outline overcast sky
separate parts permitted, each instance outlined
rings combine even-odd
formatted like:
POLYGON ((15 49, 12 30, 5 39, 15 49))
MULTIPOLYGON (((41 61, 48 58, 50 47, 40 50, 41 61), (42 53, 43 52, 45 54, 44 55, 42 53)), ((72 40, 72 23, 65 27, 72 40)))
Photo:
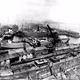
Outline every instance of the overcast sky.
MULTIPOLYGON (((50 20, 59 22, 75 24, 80 24, 80 0, 0 0, 0 22, 3 23, 7 23, 5 24, 10 23, 8 24, 12 23, 11 24, 23 21, 24 19, 24 21, 28 20, 33 21, 39 21, 50 20)), ((77 30, 79 28, 78 26, 77 30)))
POLYGON ((0 21, 5 23, 9 22, 10 23, 14 23, 18 21, 27 20, 35 20, 35 21, 39 20, 39 21, 48 19, 48 14, 49 16, 50 10, 53 8, 51 7, 55 5, 55 0, 0 0, 0 21))

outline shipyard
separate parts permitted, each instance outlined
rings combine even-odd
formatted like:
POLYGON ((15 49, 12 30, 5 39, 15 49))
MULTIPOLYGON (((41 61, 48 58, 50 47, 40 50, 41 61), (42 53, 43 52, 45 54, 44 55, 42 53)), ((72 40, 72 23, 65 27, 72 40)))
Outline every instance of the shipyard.
POLYGON ((61 30, 55 28, 51 28, 48 24, 44 24, 46 25, 44 26, 40 24, 34 24, 29 28, 22 28, 19 31, 18 26, 19 25, 12 25, 12 27, 6 26, 4 26, 0 29, 3 31, 0 38, 1 42, 0 40, 0 75, 1 79, 5 79, 9 80, 14 79, 35 80, 51 80, 49 79, 56 80, 69 80, 70 78, 72 79, 73 77, 70 77, 75 75, 76 78, 80 78, 79 68, 80 52, 80 44, 70 43, 70 37, 79 39, 80 35, 76 32, 73 32, 61 30))
POLYGON ((80 80, 80 10, 79 12, 80 4, 79 0, 4 0, 2 1, 0 0, 0 80, 80 80))

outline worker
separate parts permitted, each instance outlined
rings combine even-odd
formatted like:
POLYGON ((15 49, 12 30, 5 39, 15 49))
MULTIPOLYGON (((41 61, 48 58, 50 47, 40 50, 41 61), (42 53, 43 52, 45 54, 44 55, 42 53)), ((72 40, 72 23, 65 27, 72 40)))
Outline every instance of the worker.
POLYGON ((22 60, 24 60, 28 59, 27 58, 26 54, 25 56, 24 54, 22 58, 24 59, 22 60))
POLYGON ((28 55, 27 53, 27 58, 33 58, 33 56, 30 52, 28 55))
POLYGON ((5 62, 6 61, 2 61, 1 64, 1 66, 4 66, 5 62))
POLYGON ((10 60, 8 60, 10 59, 6 60, 6 67, 9 68, 10 68, 10 60))
POLYGON ((20 56, 19 59, 20 62, 22 60, 22 56, 20 56))

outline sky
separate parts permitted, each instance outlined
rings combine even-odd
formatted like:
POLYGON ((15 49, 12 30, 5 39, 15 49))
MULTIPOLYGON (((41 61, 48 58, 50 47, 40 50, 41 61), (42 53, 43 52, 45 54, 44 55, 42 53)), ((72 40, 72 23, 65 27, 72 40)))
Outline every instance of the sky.
POLYGON ((56 5, 52 7, 50 11, 49 18, 55 21, 64 22, 65 23, 69 23, 80 24, 80 0, 57 0, 56 3, 56 5), (51 17, 52 16, 54 17, 51 17))
MULTIPOLYGON (((0 0, 0 22, 4 24, 11 24, 23 22, 28 21, 40 21, 51 20, 56 22, 60 22, 68 24, 73 24, 78 25, 77 27, 76 25, 76 30, 79 30, 80 20, 80 0, 0 0)), ((73 26, 71 25, 70 28, 73 29, 73 26)), ((68 26, 64 27, 67 28, 67 27, 68 26)))
POLYGON ((51 3, 53 6, 54 2, 55 1, 49 0, 0 0, 0 21, 4 23, 15 23, 21 21, 19 22, 27 20, 36 21, 46 20, 48 18, 48 14, 50 9, 49 8, 51 7, 51 3))

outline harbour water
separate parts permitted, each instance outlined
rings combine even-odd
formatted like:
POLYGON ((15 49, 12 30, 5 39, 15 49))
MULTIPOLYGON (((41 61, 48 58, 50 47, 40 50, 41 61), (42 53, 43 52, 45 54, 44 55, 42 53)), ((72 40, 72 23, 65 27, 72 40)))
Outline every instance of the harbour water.
POLYGON ((74 44, 80 44, 80 38, 71 38, 70 36, 70 40, 69 43, 74 44))

